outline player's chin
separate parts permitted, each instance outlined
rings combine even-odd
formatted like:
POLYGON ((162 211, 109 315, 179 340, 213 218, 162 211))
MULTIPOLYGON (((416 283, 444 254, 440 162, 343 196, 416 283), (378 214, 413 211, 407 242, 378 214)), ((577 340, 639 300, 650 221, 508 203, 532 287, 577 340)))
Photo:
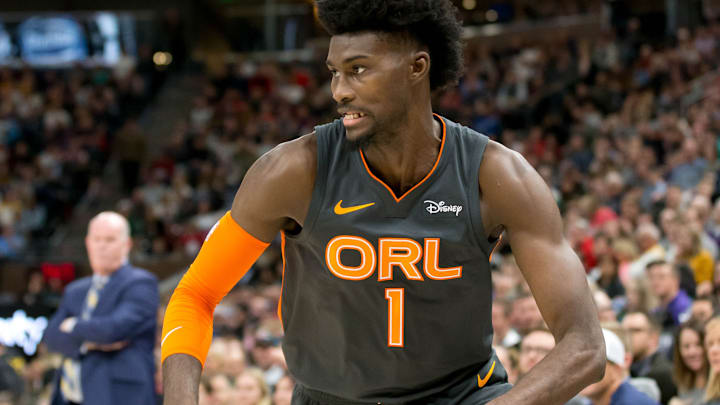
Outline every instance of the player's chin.
POLYGON ((346 130, 346 139, 349 145, 354 148, 364 148, 370 145, 373 137, 373 132, 369 130, 346 130))

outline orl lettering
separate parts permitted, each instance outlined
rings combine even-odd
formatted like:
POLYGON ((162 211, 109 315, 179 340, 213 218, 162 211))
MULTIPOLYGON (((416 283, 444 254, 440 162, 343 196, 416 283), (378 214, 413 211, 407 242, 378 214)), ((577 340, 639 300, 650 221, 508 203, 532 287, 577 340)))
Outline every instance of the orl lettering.
POLYGON ((377 248, 363 237, 344 235, 334 238, 328 242, 325 253, 327 269, 334 275, 342 279, 358 281, 371 277, 378 268, 378 281, 388 281, 393 280, 395 270, 399 269, 408 280, 424 281, 423 272, 426 277, 435 280, 448 280, 462 277, 462 266, 444 268, 439 266, 440 239, 436 238, 425 238, 422 245, 413 239, 403 238, 379 238, 377 248), (354 266, 346 264, 341 261, 341 253, 345 250, 356 251, 360 256, 359 265, 354 266), (422 260, 422 268, 417 264, 422 260))

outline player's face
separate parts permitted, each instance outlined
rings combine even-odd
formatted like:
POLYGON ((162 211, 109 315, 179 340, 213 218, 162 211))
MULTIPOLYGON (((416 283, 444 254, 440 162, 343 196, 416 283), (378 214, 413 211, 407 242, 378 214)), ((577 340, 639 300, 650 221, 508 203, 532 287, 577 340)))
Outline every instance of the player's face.
POLYGON ((362 145, 375 141, 374 136, 380 132, 392 131, 392 128, 402 122, 402 113, 410 98, 409 77, 412 54, 407 45, 390 35, 370 32, 336 35, 332 37, 326 62, 332 76, 331 89, 334 99, 338 105, 338 111, 343 117, 347 139, 355 143, 362 145))

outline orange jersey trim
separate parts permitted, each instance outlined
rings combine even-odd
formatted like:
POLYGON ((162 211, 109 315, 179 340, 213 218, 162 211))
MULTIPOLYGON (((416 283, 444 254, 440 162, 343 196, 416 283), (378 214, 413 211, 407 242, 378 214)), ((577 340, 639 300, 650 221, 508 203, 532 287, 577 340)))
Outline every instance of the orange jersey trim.
POLYGON ((281 250, 282 264, 281 287, 280 296, 278 300, 278 306, 277 313, 283 327, 284 329, 282 314, 282 299, 284 288, 284 278, 286 266, 286 258, 285 251, 286 239, 284 231, 281 234, 281 250))
POLYGON ((440 150, 436 160, 432 168, 428 174, 426 174, 424 178, 401 196, 398 198, 390 187, 373 173, 370 169, 366 161, 363 153, 361 149, 359 151, 363 164, 369 175, 387 189, 394 200, 398 203, 405 197, 422 184, 430 177, 437 167, 441 159, 443 152, 446 139, 446 125, 444 120, 438 114, 432 114, 442 122, 442 138, 440 150))
POLYGON ((492 249, 489 256, 488 261, 491 262, 492 258, 493 255, 498 247, 501 243, 503 238, 504 233, 501 233, 498 238, 498 239, 495 244, 495 245, 492 249))

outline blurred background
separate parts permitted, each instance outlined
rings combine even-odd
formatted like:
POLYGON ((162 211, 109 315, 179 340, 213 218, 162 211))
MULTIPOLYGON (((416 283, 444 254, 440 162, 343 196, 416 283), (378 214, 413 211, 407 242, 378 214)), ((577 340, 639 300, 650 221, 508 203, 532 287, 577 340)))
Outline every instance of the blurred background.
MULTIPOLYGON (((134 244, 131 261, 158 274, 165 303, 211 227, 230 207, 234 194, 253 160, 276 145, 312 131, 314 126, 336 118, 324 61, 329 39, 317 22, 311 0, 26 0, 2 3, 0 17, 0 403, 43 404, 58 360, 38 342, 69 281, 90 274, 83 242, 89 218, 103 210, 116 210, 129 218, 134 244)), ((453 0, 465 25, 466 71, 458 86, 434 95, 435 110, 521 152, 546 180, 563 212, 567 236, 583 261, 607 320, 621 321, 624 312, 651 311, 660 299, 642 271, 651 248, 683 271, 682 288, 692 297, 714 301, 720 286, 720 271, 716 271, 720 239, 720 211, 717 156, 720 146, 720 0, 453 0)), ((231 398, 237 377, 248 369, 258 369, 274 403, 283 403, 283 388, 291 387, 279 347, 282 329, 276 314, 283 265, 276 240, 214 313, 216 336, 203 382, 208 404, 242 403, 231 398)), ((497 312, 492 312, 501 345, 520 355, 519 340, 502 342, 509 329, 522 338, 537 322, 537 306, 518 304, 528 291, 506 246, 493 256, 497 312)), ((669 353, 674 325, 667 325, 660 339, 669 353)))

